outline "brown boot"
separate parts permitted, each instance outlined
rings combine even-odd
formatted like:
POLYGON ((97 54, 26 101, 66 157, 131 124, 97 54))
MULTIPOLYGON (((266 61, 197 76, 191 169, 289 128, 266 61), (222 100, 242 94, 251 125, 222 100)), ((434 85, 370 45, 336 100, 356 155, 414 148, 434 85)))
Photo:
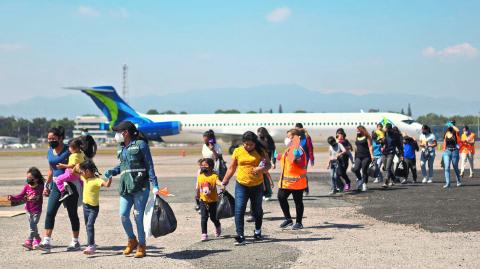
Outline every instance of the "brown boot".
POLYGON ((137 248, 136 252, 134 256, 134 258, 142 258, 146 256, 146 246, 144 245, 139 244, 137 248))
POLYGON ((127 246, 124 250, 123 253, 124 255, 128 255, 131 254, 138 245, 138 242, 136 238, 133 238, 128 240, 127 246))

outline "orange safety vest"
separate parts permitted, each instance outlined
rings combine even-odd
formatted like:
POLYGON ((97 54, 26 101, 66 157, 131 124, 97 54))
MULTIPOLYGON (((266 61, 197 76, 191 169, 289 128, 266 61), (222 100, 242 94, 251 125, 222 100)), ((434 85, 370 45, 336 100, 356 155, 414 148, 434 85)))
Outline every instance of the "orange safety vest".
POLYGON ((298 190, 302 190, 307 188, 307 180, 306 157, 305 152, 300 145, 300 140, 297 136, 292 142, 292 143, 286 150, 284 154, 280 157, 282 169, 281 177, 279 183, 279 188, 282 189, 298 190), (303 153, 300 158, 295 159, 294 154, 294 149, 300 149, 303 153))

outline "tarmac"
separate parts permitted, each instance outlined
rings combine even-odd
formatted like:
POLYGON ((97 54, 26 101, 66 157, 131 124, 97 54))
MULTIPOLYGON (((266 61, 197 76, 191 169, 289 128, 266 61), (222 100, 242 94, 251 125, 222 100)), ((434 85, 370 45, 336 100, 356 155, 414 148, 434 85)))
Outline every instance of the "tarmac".
MULTIPOLYGON (((160 238, 147 238, 147 257, 142 259, 122 256, 121 251, 127 241, 118 214, 118 196, 115 178, 111 188, 101 190, 100 213, 96 223, 96 242, 99 246, 96 255, 87 256, 80 252, 66 252, 65 248, 71 240, 70 225, 65 210, 61 208, 57 217, 53 237, 53 249, 49 255, 39 251, 24 251, 21 246, 28 233, 28 224, 25 215, 8 218, 0 218, 0 239, 2 268, 44 267, 55 268, 237 268, 451 268, 480 268, 480 202, 478 196, 480 185, 480 177, 464 178, 464 186, 442 190, 443 171, 435 170, 435 183, 398 185, 386 190, 378 184, 369 184, 369 190, 363 194, 354 192, 329 196, 329 178, 326 169, 326 155, 322 153, 317 156, 317 165, 310 170, 309 177, 310 195, 305 197, 304 229, 299 231, 283 230, 277 227, 284 220, 277 199, 264 202, 264 223, 262 231, 265 236, 264 241, 252 242, 253 224, 246 223, 247 246, 235 247, 233 238, 235 227, 232 219, 221 220, 223 235, 219 238, 213 237, 213 223, 208 223, 210 240, 206 242, 200 242, 200 217, 194 210, 193 198, 197 156, 154 156, 154 162, 160 186, 167 187, 175 196, 166 198, 175 212, 178 222, 178 228, 174 233, 160 238)), ((30 166, 37 166, 43 171, 47 171, 46 157, 0 157, 0 196, 19 192, 24 184, 25 172, 30 166)), ((118 163, 114 156, 98 155, 95 160, 101 171, 118 163)), ((80 241, 86 243, 82 209, 78 208, 81 221, 80 241)), ((2 212, 24 209, 21 207, 9 208, 0 208, 2 212)), ((271 173, 274 179, 278 179, 278 168, 271 173)), ((38 228, 42 231, 44 220, 43 215, 38 228)), ((296 212, 291 201, 292 216, 296 212)), ((229 184, 229 190, 233 192, 233 184, 229 184)))

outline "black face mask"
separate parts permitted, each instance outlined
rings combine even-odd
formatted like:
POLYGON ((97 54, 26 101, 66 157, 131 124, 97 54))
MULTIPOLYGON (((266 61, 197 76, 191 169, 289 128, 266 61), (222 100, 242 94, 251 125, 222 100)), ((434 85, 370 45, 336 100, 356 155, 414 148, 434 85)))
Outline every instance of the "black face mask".
POLYGON ((31 185, 31 186, 35 185, 35 183, 33 179, 29 179, 27 178, 26 180, 27 184, 31 185))
POLYGON ((200 169, 201 173, 205 173, 209 172, 209 168, 203 167, 201 168, 200 169))
POLYGON ((53 149, 57 147, 58 147, 59 143, 58 141, 49 141, 49 146, 53 149))
POLYGON ((362 133, 357 133, 357 137, 362 137, 362 133))

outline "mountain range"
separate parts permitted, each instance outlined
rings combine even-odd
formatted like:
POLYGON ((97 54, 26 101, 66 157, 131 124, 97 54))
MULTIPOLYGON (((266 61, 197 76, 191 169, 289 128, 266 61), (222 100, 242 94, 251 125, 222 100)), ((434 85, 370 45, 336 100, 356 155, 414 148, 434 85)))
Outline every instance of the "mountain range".
MULTIPOLYGON (((179 92, 161 95, 152 95, 131 97, 128 103, 136 110, 144 113, 150 109, 155 109, 160 112, 169 110, 177 112, 184 111, 190 114, 197 113, 213 113, 218 109, 236 109, 242 112, 257 111, 261 109, 265 112, 272 110, 277 113, 281 103, 283 112, 294 112, 300 110, 311 112, 358 112, 362 110, 377 109, 381 111, 394 111, 399 112, 402 108, 406 110, 410 102, 414 117, 430 113, 442 114, 447 116, 454 115, 460 115, 477 114, 479 110, 477 106, 478 100, 465 100, 447 97, 432 97, 419 95, 398 93, 376 93, 361 95, 346 93, 324 93, 307 89, 297 85, 264 85, 247 88, 222 88, 179 92)), ((100 111, 88 97, 80 92, 57 97, 35 97, 8 105, 0 105, 0 116, 11 116, 27 118, 43 117, 50 118, 73 118, 80 115, 89 114, 100 114, 100 111)))

